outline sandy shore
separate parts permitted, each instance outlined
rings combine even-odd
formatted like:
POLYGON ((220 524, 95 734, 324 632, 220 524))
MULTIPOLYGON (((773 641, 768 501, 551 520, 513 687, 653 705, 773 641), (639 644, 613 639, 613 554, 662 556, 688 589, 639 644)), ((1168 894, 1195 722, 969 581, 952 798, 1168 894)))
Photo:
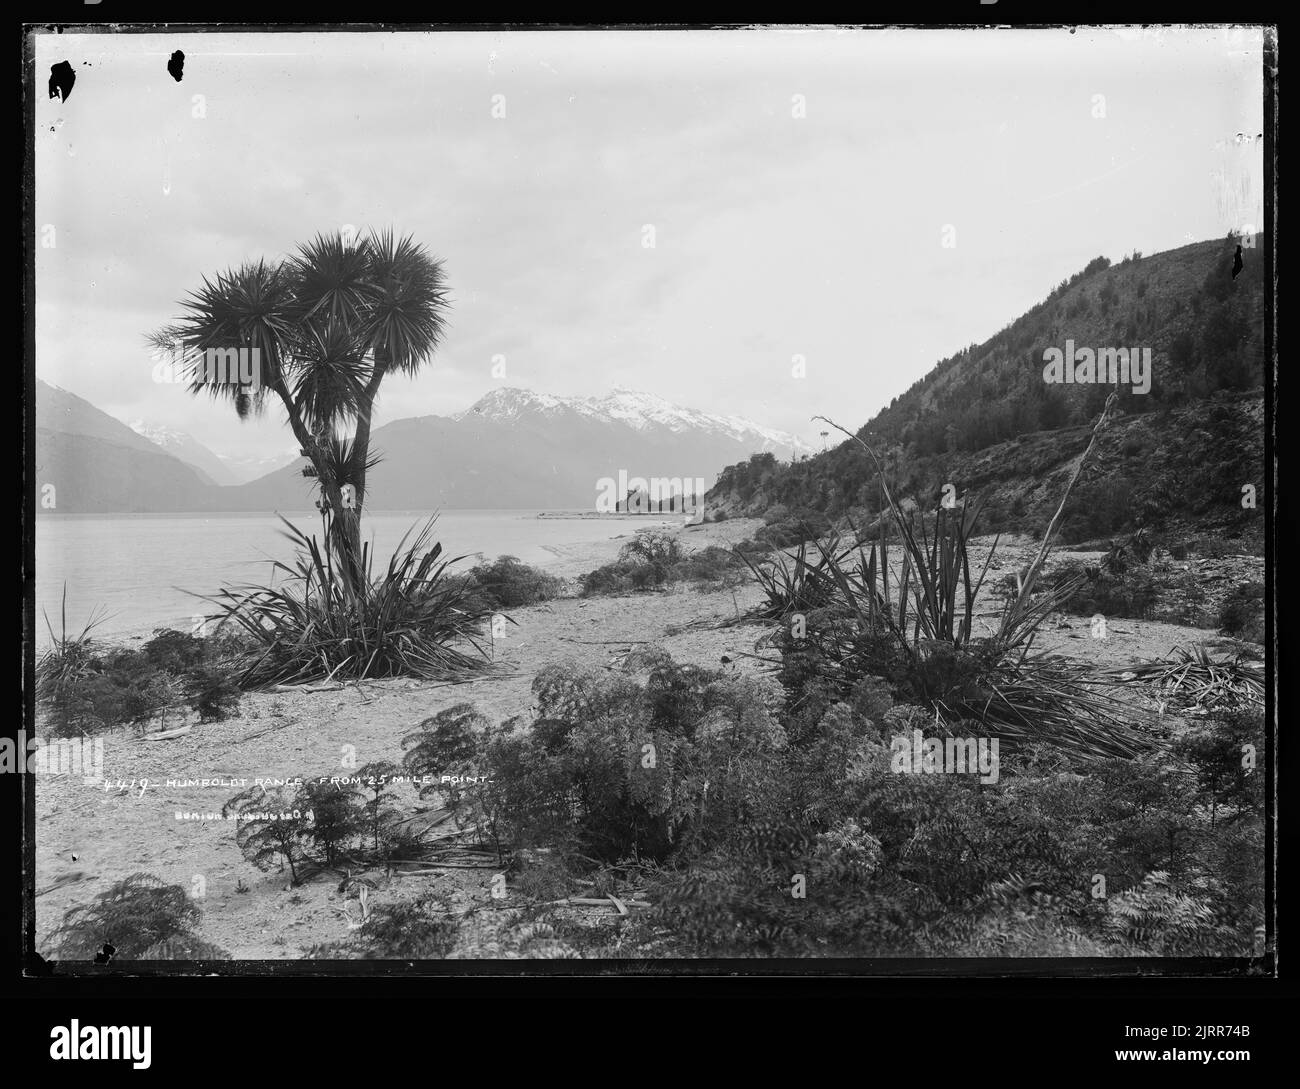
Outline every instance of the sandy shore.
MULTIPOLYGON (((614 669, 635 645, 657 642, 680 661, 747 672, 763 668, 760 662, 743 656, 768 630, 764 625, 696 626, 729 619, 758 603, 758 590, 748 584, 737 590, 699 592, 688 589, 615 598, 565 598, 510 613, 516 624, 496 646, 496 670, 465 685, 409 681, 366 682, 323 693, 255 693, 245 696, 238 716, 169 741, 153 742, 119 732, 105 738, 105 770, 111 789, 83 785, 79 777, 43 776, 37 779, 36 869, 38 946, 70 906, 86 902, 129 873, 146 872, 189 889, 202 887, 203 935, 239 959, 300 958, 314 943, 344 939, 348 931, 336 882, 323 876, 294 889, 286 873, 261 873, 243 858, 228 821, 177 819, 177 811, 216 812, 237 790, 228 780, 342 774, 341 755, 355 752, 356 767, 374 760, 400 760, 400 739, 427 717, 459 702, 471 702, 494 722, 530 712, 532 679, 543 665, 563 659, 589 669, 614 669), (227 780, 226 785, 202 787, 167 782, 194 779, 227 780)), ((1038 647, 1109 665, 1161 657, 1173 648, 1213 637, 1209 631, 1126 619, 1115 621, 1106 640, 1091 639, 1086 617, 1052 617, 1042 631, 1038 647)), ((461 906, 488 901, 491 871, 450 871, 446 876, 381 879, 379 899, 405 898, 432 886, 447 890, 461 906)), ((614 559, 627 537, 617 536, 599 544, 558 550, 551 570, 570 578, 614 559)), ((759 522, 738 520, 678 529, 692 548, 731 543, 752 535, 759 522)), ((1002 551, 989 576, 989 585, 1033 554, 1027 540, 1002 551)), ((990 596, 980 606, 989 613, 997 604, 990 596)))
POLYGON ((729 521, 696 525, 683 525, 682 520, 646 516, 625 518, 611 522, 611 535, 606 541, 543 546, 554 558, 535 565, 561 577, 574 578, 616 560, 621 549, 642 528, 678 533, 687 549, 698 550, 714 545, 728 547, 753 536, 764 523, 759 519, 737 519, 729 521))
MULTIPOLYGON (((658 594, 584 600, 570 597, 509 613, 515 623, 497 644, 494 673, 466 684, 407 681, 370 682, 322 693, 254 693, 244 696, 239 715, 224 722, 204 725, 177 739, 155 743, 120 731, 105 738, 105 775, 111 790, 83 785, 79 777, 42 776, 37 779, 36 870, 38 947, 69 907, 85 902, 128 875, 144 871, 186 888, 203 887, 204 937, 241 959, 298 958, 313 944, 347 936, 336 883, 323 877, 291 890, 287 873, 261 873, 242 857, 231 822, 176 819, 177 812, 216 812, 240 787, 168 785, 168 780, 225 780, 342 774, 341 754, 355 752, 356 767, 375 760, 401 760, 400 739, 427 717, 459 702, 472 702, 494 722, 530 712, 532 679, 543 665, 564 658, 589 669, 613 668, 634 645, 657 640, 679 660, 718 665, 723 654, 750 668, 736 651, 749 650, 765 629, 753 626, 664 634, 695 621, 730 618, 756 601, 754 590, 700 593, 685 589, 658 594)), ((606 541, 558 549, 547 569, 569 579, 615 559, 633 526, 606 541)), ((675 528, 692 549, 730 543, 751 536, 761 522, 740 521, 675 528)), ((461 870, 434 881, 453 892, 459 902, 487 900, 489 874, 461 870)), ((432 879, 395 877, 386 895, 409 895, 432 879)))

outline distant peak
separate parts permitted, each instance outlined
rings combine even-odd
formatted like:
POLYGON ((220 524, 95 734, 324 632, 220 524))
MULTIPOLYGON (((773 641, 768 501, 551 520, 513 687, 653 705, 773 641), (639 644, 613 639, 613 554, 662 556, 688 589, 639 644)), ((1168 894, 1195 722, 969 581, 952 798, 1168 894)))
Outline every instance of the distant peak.
POLYGON ((538 409, 552 409, 563 405, 563 399, 517 387, 501 387, 489 391, 467 409, 453 415, 452 419, 461 420, 473 414, 494 419, 511 419, 526 411, 538 409))
POLYGON ((544 416, 569 412, 606 424, 622 426, 638 431, 663 429, 673 433, 706 432, 722 435, 745 445, 759 444, 764 448, 812 450, 808 445, 795 437, 736 416, 722 416, 680 406, 657 394, 615 385, 606 393, 585 397, 548 395, 517 387, 501 387, 489 391, 468 408, 451 416, 456 422, 475 417, 498 422, 509 422, 525 416, 544 416))

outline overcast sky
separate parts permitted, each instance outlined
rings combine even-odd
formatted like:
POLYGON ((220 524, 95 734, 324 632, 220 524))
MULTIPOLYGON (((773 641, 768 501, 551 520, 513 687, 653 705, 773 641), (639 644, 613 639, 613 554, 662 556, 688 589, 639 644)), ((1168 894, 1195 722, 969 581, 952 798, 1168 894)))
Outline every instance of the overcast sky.
POLYGON ((1262 148, 1233 138, 1262 131, 1260 32, 1219 30, 1129 31, 1044 31, 47 35, 36 44, 36 227, 54 226, 55 247, 37 249, 37 373, 125 421, 142 417, 187 431, 218 452, 268 456, 293 448, 279 412, 241 425, 230 408, 154 382, 144 335, 180 313, 176 302, 205 275, 259 256, 279 256, 320 230, 390 226, 415 236, 445 261, 454 304, 447 342, 418 379, 386 378, 378 421, 461 410, 497 384, 582 396, 624 386, 816 438, 815 412, 857 427, 945 356, 995 333, 1095 256, 1162 251, 1262 221, 1262 148), (50 66, 67 59, 78 75, 67 102, 45 98, 50 66), (167 57, 185 51, 183 81, 167 75, 167 57), (494 355, 506 356, 506 380, 491 377, 494 355), (806 378, 791 377, 793 356, 806 359, 806 378), (955 228, 956 248, 942 246, 946 224, 955 228), (643 226, 654 225, 654 249, 643 246, 643 226))

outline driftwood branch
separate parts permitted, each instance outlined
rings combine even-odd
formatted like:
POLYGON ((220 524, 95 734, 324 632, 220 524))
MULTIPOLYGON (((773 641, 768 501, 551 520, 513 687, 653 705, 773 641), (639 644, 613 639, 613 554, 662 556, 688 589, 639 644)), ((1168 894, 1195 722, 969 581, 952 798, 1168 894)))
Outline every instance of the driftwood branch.
POLYGON ((1079 479, 1100 434, 1106 425, 1109 414, 1118 396, 1117 389, 1109 394, 1092 432, 1090 440, 1067 484, 1057 509, 1046 530, 1037 556, 1028 569, 1014 607, 1018 613, 1027 600, 1037 576, 1051 549, 1055 533, 1071 491, 1079 479))
POLYGON ((651 641, 645 640, 590 640, 576 639, 568 637, 560 637, 561 641, 565 641, 573 643, 589 645, 645 645, 651 641))
POLYGON ((270 691, 277 692, 300 693, 317 693, 343 690, 346 686, 340 683, 338 684, 316 686, 308 685, 277 684, 271 687, 270 691))

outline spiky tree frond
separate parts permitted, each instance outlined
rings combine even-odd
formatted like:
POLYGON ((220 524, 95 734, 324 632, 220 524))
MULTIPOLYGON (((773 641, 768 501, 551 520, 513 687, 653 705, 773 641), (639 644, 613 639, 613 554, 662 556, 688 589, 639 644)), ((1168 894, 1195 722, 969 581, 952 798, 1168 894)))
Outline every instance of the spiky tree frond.
POLYGON ((321 446, 321 457, 328 471, 339 485, 351 483, 358 488, 359 498, 364 496, 364 484, 370 470, 382 461, 382 454, 366 450, 364 457, 356 442, 349 437, 330 434, 321 446))
POLYGON ((322 329, 309 326, 297 355, 293 396, 300 413, 313 431, 330 428, 335 422, 355 419, 364 399, 370 368, 363 356, 364 346, 349 327, 339 322, 330 322, 322 329))
POLYGON ((371 275, 377 294, 363 333, 378 357, 382 356, 390 366, 406 374, 414 374, 440 343, 446 327, 447 287, 441 263, 430 256, 425 248, 408 236, 397 240, 392 230, 371 233, 367 243, 371 275))
POLYGON ((367 320, 379 294, 371 274, 369 248, 366 240, 351 246, 340 232, 329 235, 318 234, 311 242, 300 245, 298 255, 290 261, 301 319, 321 325, 331 321, 353 327, 367 320))
POLYGON ((177 355, 182 349, 182 339, 184 332, 184 328, 179 322, 170 322, 145 335, 146 342, 152 350, 155 356, 164 358, 177 355))
POLYGON ((238 409, 260 411, 268 388, 281 378, 286 361, 291 358, 297 331, 293 284, 280 266, 259 259, 209 278, 182 303, 185 313, 181 319, 159 332, 157 342, 180 352, 186 362, 190 393, 206 392, 214 398, 232 401, 238 409), (233 350, 246 349, 254 366, 253 381, 248 386, 231 376, 206 373, 199 363, 208 350, 233 350))

